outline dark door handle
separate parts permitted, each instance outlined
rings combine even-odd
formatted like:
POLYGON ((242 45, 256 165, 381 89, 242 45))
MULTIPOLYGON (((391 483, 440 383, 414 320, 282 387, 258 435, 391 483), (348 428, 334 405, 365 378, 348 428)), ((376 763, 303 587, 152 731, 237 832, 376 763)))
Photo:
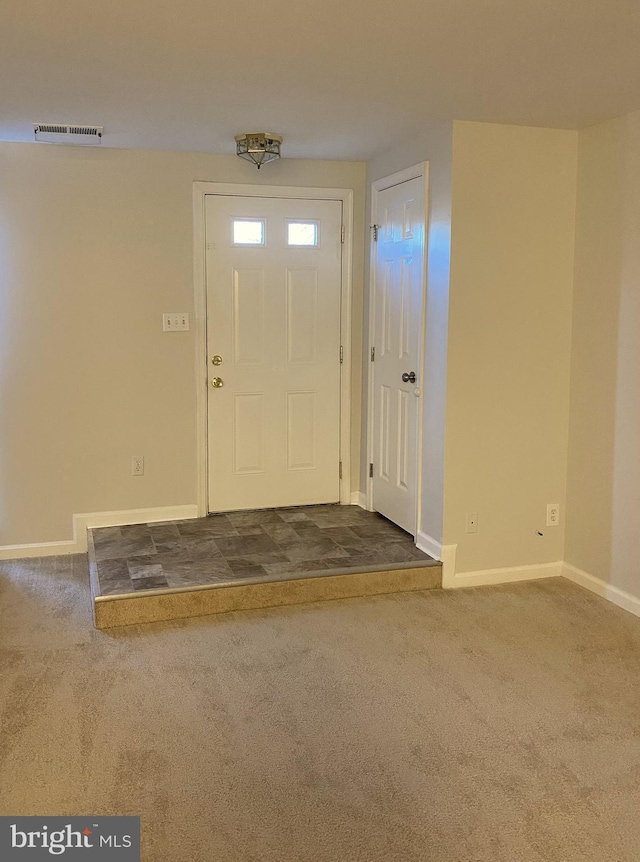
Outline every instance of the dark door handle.
POLYGON ((415 372, 406 373, 406 372, 402 374, 402 381, 406 383, 407 382, 415 383, 416 381, 416 376, 415 372))

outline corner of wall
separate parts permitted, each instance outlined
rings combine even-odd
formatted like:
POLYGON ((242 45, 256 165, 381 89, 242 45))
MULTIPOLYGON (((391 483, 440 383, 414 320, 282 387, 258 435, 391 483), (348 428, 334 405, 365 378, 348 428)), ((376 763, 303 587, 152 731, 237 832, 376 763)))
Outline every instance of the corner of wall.
POLYGON ((575 217, 576 136, 574 132, 456 121, 454 128, 452 202, 452 243, 447 390, 444 545, 457 545, 457 583, 463 573, 472 581, 493 582, 557 574, 563 554, 563 527, 545 528, 547 502, 564 502, 566 475, 569 375, 575 217), (467 513, 477 514, 478 529, 474 534, 466 531, 467 513))

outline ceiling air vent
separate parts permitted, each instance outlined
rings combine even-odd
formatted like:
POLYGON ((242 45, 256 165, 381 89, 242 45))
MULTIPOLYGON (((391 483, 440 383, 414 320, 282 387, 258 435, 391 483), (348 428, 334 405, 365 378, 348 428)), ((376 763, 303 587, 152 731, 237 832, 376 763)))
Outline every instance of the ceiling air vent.
POLYGON ((95 146, 101 144, 103 130, 102 126, 73 125, 65 124, 34 124, 34 130, 35 140, 39 142, 95 146))

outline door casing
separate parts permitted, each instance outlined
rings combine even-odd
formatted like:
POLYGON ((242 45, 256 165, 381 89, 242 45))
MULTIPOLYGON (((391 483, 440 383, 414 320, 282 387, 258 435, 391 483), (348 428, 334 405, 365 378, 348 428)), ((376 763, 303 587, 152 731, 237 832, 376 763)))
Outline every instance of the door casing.
MULTIPOLYGON (((420 347, 419 351, 420 363, 420 377, 424 380, 424 367, 426 323, 428 262, 429 162, 422 162, 413 166, 373 182, 371 188, 371 216, 372 226, 378 224, 379 209, 378 204, 379 193, 386 189, 417 178, 422 178, 424 183, 424 225, 423 296, 420 347)), ((376 305, 375 301, 376 289, 376 245, 371 235, 370 244, 369 296, 369 317, 368 358, 367 439, 366 502, 368 511, 374 511, 373 484, 368 468, 374 459, 374 384, 375 362, 371 363, 371 355, 375 342, 376 305)), ((417 473, 415 535, 416 541, 420 530, 421 518, 423 435, 423 412, 424 396, 423 392, 419 411, 417 439, 417 473)))
POLYGON ((347 189, 194 182, 193 187, 194 237, 194 300, 196 411, 197 434, 196 443, 197 500, 198 517, 205 517, 208 511, 207 404, 209 377, 207 363, 207 321, 205 199, 207 194, 227 195, 240 197, 299 198, 341 201, 343 206, 344 240, 342 245, 341 308, 341 342, 343 349, 340 390, 340 460, 343 468, 340 483, 340 504, 352 504, 351 482, 351 364, 353 203, 353 190, 347 189))

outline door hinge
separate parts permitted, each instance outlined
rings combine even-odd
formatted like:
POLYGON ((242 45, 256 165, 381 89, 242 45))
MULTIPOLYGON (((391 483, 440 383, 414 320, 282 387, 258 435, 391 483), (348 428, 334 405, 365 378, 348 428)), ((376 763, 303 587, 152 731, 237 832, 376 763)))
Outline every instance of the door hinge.
POLYGON ((372 478, 373 478, 373 467, 374 467, 373 463, 370 463, 369 468, 369 477, 372 478))
POLYGON ((343 474, 342 467, 342 463, 340 460, 339 465, 339 478, 342 479, 342 472, 343 474))
POLYGON ((373 241, 377 243, 378 239, 379 225, 375 224, 371 226, 371 228, 373 232, 373 241))
POLYGON ((341 226, 341 243, 345 243, 346 230, 345 226, 343 223, 341 226))
POLYGON ((371 348, 371 362, 374 362, 375 360, 375 346, 371 348))
POLYGON ((341 344, 340 349, 340 364, 343 364, 344 356, 343 346, 341 344))

